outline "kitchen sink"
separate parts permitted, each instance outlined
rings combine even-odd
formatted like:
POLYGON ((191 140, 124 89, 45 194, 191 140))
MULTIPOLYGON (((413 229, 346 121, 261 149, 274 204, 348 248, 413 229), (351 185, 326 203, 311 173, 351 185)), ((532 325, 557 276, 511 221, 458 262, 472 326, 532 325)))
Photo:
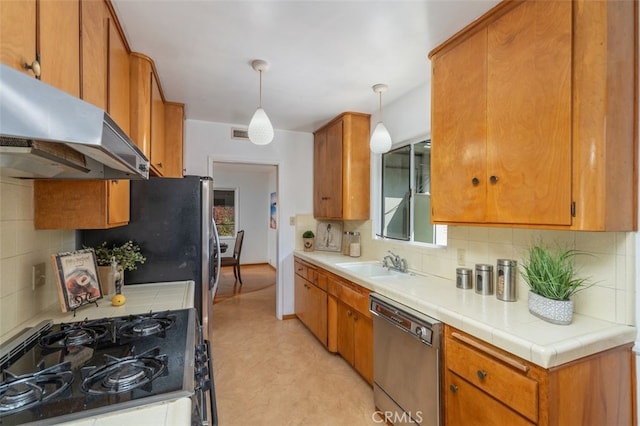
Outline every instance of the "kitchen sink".
POLYGON ((405 278, 415 275, 411 273, 405 273, 384 267, 381 262, 373 261, 375 262, 350 262, 336 263, 336 266, 355 275, 361 276, 365 278, 374 279, 405 278))

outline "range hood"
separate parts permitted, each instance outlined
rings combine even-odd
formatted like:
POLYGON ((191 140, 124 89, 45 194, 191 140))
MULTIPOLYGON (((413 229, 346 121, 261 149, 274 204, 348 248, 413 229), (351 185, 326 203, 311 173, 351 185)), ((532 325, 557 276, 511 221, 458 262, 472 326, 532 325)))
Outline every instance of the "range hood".
POLYGON ((104 110, 61 91, 13 68, 0 63, 0 175, 19 178, 90 179, 148 179, 149 161, 126 134, 104 110))

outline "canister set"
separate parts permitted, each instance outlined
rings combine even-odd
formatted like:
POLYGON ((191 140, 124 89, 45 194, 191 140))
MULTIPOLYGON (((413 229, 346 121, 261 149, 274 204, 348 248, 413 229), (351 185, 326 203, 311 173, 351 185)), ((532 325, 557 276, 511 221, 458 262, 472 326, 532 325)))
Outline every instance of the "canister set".
MULTIPOLYGON (((497 299, 504 301, 516 301, 516 283, 517 261, 509 259, 497 259, 497 278, 495 281, 495 294, 497 299)), ((475 264, 475 293, 483 295, 490 295, 494 294, 494 269, 493 265, 487 264, 475 264)), ((474 272, 469 268, 456 268, 456 288, 469 289, 474 288, 474 272)))

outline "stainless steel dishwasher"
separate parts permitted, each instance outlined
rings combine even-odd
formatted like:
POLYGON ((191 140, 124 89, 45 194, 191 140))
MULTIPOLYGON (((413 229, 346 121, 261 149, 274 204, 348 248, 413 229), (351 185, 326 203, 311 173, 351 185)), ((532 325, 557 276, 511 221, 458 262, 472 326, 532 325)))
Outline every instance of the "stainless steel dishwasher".
POLYGON ((370 310, 373 315, 374 379, 374 403, 379 411, 378 416, 395 425, 402 424, 416 424, 430 426, 441 425, 441 415, 439 391, 440 387, 440 350, 442 330, 442 323, 434 319, 379 294, 373 293, 370 296, 370 310))

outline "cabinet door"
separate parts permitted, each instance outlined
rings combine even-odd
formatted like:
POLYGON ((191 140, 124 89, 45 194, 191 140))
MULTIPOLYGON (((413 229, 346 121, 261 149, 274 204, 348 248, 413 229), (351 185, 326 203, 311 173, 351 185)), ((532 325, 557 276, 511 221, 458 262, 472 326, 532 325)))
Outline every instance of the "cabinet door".
POLYGON ((130 60, 126 45, 119 32, 113 18, 110 16, 108 27, 109 48, 108 53, 108 111, 111 116, 116 122, 127 134, 131 134, 130 121, 130 60))
POLYGON ((129 222, 130 218, 130 181, 126 180, 111 180, 106 182, 108 186, 107 191, 108 201, 107 210, 108 218, 107 222, 109 226, 114 226, 123 225, 129 222))
POLYGON ((337 346, 338 352, 350 365, 355 366, 354 327, 354 310, 349 306, 343 303, 339 302, 338 307, 337 336, 337 346))
MULTIPOLYGON (((446 408, 445 419, 445 424, 452 426, 471 426, 504 425, 514 426, 525 425, 534 425, 507 407, 470 384, 452 372, 447 370, 445 373, 445 404, 446 408)), ((514 388, 514 393, 518 390, 514 388)))
POLYGON ((23 0, 21 1, 0 1, 0 62, 23 72, 31 73, 31 71, 25 69, 24 64, 31 64, 36 57, 36 0, 23 0))
POLYGON ((314 217, 323 217, 325 214, 325 207, 327 202, 326 195, 328 192, 325 177, 326 153, 327 133, 326 129, 322 129, 314 134, 314 217))
POLYGON ((372 320, 357 312, 354 319, 354 367, 371 385, 373 382, 373 325, 372 320))
POLYGON ((155 169, 156 174, 160 176, 164 175, 165 150, 164 105, 159 84, 153 72, 151 75, 151 156, 150 160, 152 169, 155 169))
POLYGON ((484 222, 486 218, 486 207, 485 203, 487 186, 486 176, 486 86, 487 82, 486 43, 486 30, 481 30, 454 48, 432 57, 432 153, 431 157, 432 207, 432 218, 434 222, 484 222))
POLYGON ((99 1, 82 1, 82 29, 81 33, 82 67, 81 71, 82 90, 81 95, 82 99, 105 110, 108 110, 108 95, 107 91, 108 77, 108 30, 107 11, 104 3, 99 1))
POLYGON ((130 60, 130 76, 131 86, 130 90, 131 104, 131 109, 130 113, 131 121, 131 131, 130 135, 132 139, 149 160, 151 157, 151 77, 152 69, 150 59, 142 55, 132 52, 130 60))
POLYGON ((327 294, 300 276, 295 274, 294 284, 295 282, 295 296, 294 296, 296 315, 318 339, 323 345, 327 346, 327 294))
POLYGON ((41 67, 41 80, 62 90, 76 97, 80 97, 80 9, 78 0, 39 0, 38 4, 39 10, 39 52, 41 67))
POLYGON ((572 2, 548 2, 526 1, 494 22, 488 27, 487 128, 487 167, 489 220, 495 223, 544 224, 571 225, 571 185, 572 165, 571 161, 572 31, 572 2))
POLYGON ((184 105, 182 104, 169 102, 164 104, 165 118, 165 177, 183 177, 183 149, 184 127, 184 105))
POLYGON ((343 208, 342 186, 343 176, 343 120, 341 119, 332 124, 327 130, 327 138, 323 162, 323 177, 325 184, 325 197, 327 197, 327 202, 324 209, 325 217, 330 218, 342 218, 343 208))

